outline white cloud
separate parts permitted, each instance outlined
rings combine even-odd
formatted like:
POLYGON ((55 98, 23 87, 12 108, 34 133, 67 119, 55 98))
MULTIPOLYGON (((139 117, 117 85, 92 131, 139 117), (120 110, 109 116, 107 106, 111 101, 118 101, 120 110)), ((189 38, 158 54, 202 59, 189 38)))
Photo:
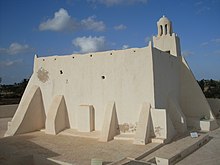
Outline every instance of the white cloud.
POLYGON ((210 40, 206 42, 204 42, 200 45, 202 46, 213 45, 213 44, 215 45, 219 45, 220 43, 220 38, 215 38, 210 40))
POLYGON ((128 49, 129 47, 129 45, 124 45, 123 44, 122 49, 128 49))
POLYGON ((0 54, 5 55, 14 55, 24 53, 29 51, 33 48, 28 47, 30 46, 26 44, 23 45, 15 42, 13 43, 7 48, 0 48, 0 54))
POLYGON ((73 20, 66 10, 62 8, 60 8, 59 11, 55 12, 54 14, 54 18, 50 19, 49 18, 46 22, 42 22, 39 26, 39 30, 44 31, 44 30, 61 31, 71 31, 76 29, 77 27, 77 23, 74 21, 73 20))
POLYGON ((24 61, 21 59, 17 60, 13 60, 9 61, 11 60, 4 61, 0 61, 0 67, 9 67, 16 64, 22 63, 24 61))
POLYGON ((105 25, 103 21, 98 21, 96 20, 96 16, 91 16, 87 18, 80 21, 76 21, 73 17, 71 17, 67 11, 66 9, 60 8, 59 11, 55 12, 53 18, 41 23, 39 26, 39 30, 42 31, 48 30, 55 31, 75 31, 80 29, 84 29, 96 31, 104 31, 105 29, 105 25))
POLYGON ((209 44, 209 42, 205 42, 201 43, 201 46, 205 46, 209 44))
POLYGON ((187 50, 182 52, 182 56, 186 57, 194 54, 194 52, 188 51, 187 50))
POLYGON ((142 3, 147 3, 148 0, 87 0, 88 2, 97 3, 103 4, 107 6, 122 5, 120 4, 125 5, 129 4, 142 3))
POLYGON ((210 4, 211 6, 213 4, 215 0, 212 1, 208 0, 210 1, 206 0, 200 0, 202 1, 198 1, 194 3, 195 9, 197 15, 200 14, 206 13, 207 12, 211 10, 210 4))
POLYGON ((214 38, 216 39, 212 39, 211 41, 217 44, 220 44, 220 38, 214 38))
POLYGON ((205 3, 203 1, 199 1, 197 2, 193 5, 198 6, 199 6, 205 3))
POLYGON ((204 12, 208 12, 211 8, 206 6, 204 6, 200 8, 196 11, 196 14, 200 14, 204 12))
POLYGON ((127 27, 125 25, 121 24, 113 27, 115 28, 113 29, 118 30, 125 30, 127 27))
POLYGON ((106 27, 105 26, 104 22, 102 21, 96 21, 96 16, 91 16, 86 19, 81 20, 81 26, 85 28, 85 29, 97 31, 104 31, 106 27))
POLYGON ((87 37, 83 36, 84 37, 79 37, 73 40, 72 42, 75 47, 79 48, 81 53, 95 52, 103 50, 105 47, 105 38, 104 36, 96 37, 97 36, 93 37, 91 36, 87 37))

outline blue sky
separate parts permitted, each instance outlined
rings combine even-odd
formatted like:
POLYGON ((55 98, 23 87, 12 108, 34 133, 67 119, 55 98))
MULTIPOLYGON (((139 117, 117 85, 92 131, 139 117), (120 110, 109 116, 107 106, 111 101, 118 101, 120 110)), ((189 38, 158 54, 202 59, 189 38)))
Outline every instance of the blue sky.
POLYGON ((98 51, 114 49, 122 49, 132 47, 142 47, 146 46, 151 37, 157 34, 157 30, 156 23, 160 17, 164 15, 172 21, 174 32, 180 36, 182 53, 184 55, 197 79, 213 79, 220 80, 220 0, 172 0, 168 1, 162 0, 37 0, 0 0, 0 76, 2 79, 2 84, 11 84, 22 81, 25 78, 29 78, 32 73, 34 53, 43 56, 70 54, 78 52, 83 53, 91 51, 98 51))

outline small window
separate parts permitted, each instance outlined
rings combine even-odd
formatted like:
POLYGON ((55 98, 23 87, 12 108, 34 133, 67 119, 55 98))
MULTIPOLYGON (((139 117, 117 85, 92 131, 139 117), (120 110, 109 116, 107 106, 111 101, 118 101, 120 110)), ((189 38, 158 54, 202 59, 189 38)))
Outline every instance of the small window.
POLYGON ((45 59, 42 60, 45 61, 45 59))
POLYGON ((102 77, 101 75, 102 79, 103 79, 107 78, 103 75, 102 77))
POLYGON ((167 29, 168 31, 167 27, 167 23, 165 26, 165 35, 167 35, 167 29))
POLYGON ((163 34, 163 28, 161 24, 160 26, 160 36, 164 35, 163 34))
POLYGON ((72 58, 74 59, 74 55, 72 58))
POLYGON ((92 57, 92 54, 89 56, 92 57))
POLYGON ((64 71, 60 70, 60 74, 63 74, 63 72, 64 71))
POLYGON ((112 53, 109 54, 112 55, 112 53))

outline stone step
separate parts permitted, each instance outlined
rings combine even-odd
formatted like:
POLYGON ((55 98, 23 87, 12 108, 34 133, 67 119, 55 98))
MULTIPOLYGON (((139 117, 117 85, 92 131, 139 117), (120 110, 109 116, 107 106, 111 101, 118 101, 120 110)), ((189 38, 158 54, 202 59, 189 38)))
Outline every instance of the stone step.
POLYGON ((149 155, 142 159, 141 160, 149 162, 153 157, 155 162, 158 165, 171 165, 181 160, 191 153, 196 150, 203 145, 208 142, 209 139, 209 135, 207 134, 199 134, 199 137, 197 138, 193 138, 189 136, 188 136, 177 141, 172 141, 174 142, 164 145, 163 147, 149 155))
POLYGON ((81 137, 86 138, 99 139, 100 135, 100 131, 85 132, 81 132, 75 129, 66 129, 59 133, 59 135, 65 135, 70 136, 81 137))
POLYGON ((162 144, 166 142, 166 139, 158 138, 152 138, 151 141, 153 143, 157 143, 162 144))
POLYGON ((121 134, 120 134, 114 137, 114 140, 134 140, 134 134, 130 133, 123 133, 121 134))

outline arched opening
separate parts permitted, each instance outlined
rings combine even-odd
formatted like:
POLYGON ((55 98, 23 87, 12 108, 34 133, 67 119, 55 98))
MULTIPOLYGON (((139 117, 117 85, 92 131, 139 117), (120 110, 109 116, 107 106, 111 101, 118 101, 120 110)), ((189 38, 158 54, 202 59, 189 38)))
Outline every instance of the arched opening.
POLYGON ((161 24, 160 26, 160 36, 164 35, 163 34, 163 28, 161 24))
POLYGON ((168 28, 167 30, 167 24, 165 24, 165 35, 167 35, 168 28))

